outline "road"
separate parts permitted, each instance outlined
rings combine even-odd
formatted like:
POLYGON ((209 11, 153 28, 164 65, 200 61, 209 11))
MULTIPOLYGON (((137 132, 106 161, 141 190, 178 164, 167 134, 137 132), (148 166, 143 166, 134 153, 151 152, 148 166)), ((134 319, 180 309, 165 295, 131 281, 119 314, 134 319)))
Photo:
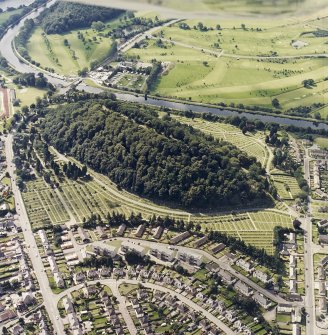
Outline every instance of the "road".
MULTIPOLYGON (((203 308, 181 294, 180 294, 175 291, 160 285, 144 282, 138 280, 122 279, 117 280, 115 279, 101 279, 93 281, 87 283, 90 285, 95 284, 98 282, 111 288, 112 292, 118 293, 118 296, 124 299, 118 291, 118 287, 122 284, 127 284, 138 285, 141 283, 144 287, 168 293, 177 297, 181 301, 192 309, 203 314, 206 318, 212 322, 220 329, 229 335, 233 335, 238 334, 233 331, 219 319, 203 308)), ((67 294, 72 292, 83 287, 83 283, 74 287, 72 287, 56 296, 56 303, 67 294)), ((126 316, 124 311, 124 315, 122 316, 126 316)), ((127 319, 124 317, 125 321, 127 319)))
MULTIPOLYGON (((244 282, 255 290, 259 292, 271 300, 277 303, 290 303, 279 296, 274 294, 258 285, 250 279, 232 268, 229 263, 223 261, 213 256, 205 251, 198 249, 197 250, 192 248, 181 246, 174 246, 175 249, 187 253, 196 253, 201 255, 205 258, 217 264, 221 268, 231 273, 235 277, 240 280, 244 282)), ((166 248, 168 247, 168 244, 163 243, 159 242, 153 242, 148 240, 144 240, 132 238, 116 237, 115 240, 122 241, 131 241, 137 244, 141 244, 146 247, 153 248, 159 247, 166 248)), ((77 249, 75 248, 74 252, 78 253, 77 252, 82 249, 89 245, 97 246, 102 248, 106 248, 105 241, 97 241, 89 244, 80 245, 77 249)), ((302 304, 294 301, 293 306, 299 306, 302 304)), ((108 241, 114 240, 111 237, 108 241)), ((73 252, 72 248, 69 253, 73 252)))
MULTIPOLYGON (((305 307, 307 315, 306 332, 308 334, 318 335, 322 333, 318 329, 316 322, 315 298, 314 291, 315 287, 314 278, 314 265, 313 263, 314 245, 312 237, 312 228, 311 215, 312 211, 311 204, 311 198, 309 195, 308 200, 308 212, 303 222, 304 226, 305 233, 304 242, 304 264, 305 272, 304 270, 305 280, 305 307)), ((310 159, 308 149, 305 149, 304 162, 304 177, 310 187, 311 184, 310 181, 310 159)))
POLYGON ((58 321, 56 317, 58 314, 57 306, 53 297, 53 293, 49 285, 48 278, 44 269, 43 263, 38 250, 37 246, 31 227, 22 197, 16 183, 15 168, 14 169, 13 158, 14 156, 12 147, 13 143, 13 135, 9 134, 5 139, 5 150, 7 165, 7 169, 11 177, 12 185, 12 191, 14 196, 17 214, 22 230, 27 247, 27 252, 32 263, 33 268, 40 287, 40 290, 44 300, 44 305, 53 324, 55 332, 59 335, 65 334, 63 324, 60 317, 58 321))

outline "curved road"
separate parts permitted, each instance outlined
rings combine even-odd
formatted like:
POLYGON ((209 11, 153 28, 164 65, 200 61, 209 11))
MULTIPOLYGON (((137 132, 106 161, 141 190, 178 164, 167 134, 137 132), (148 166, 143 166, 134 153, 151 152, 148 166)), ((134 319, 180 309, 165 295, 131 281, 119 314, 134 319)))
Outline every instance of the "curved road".
MULTIPOLYGON (((110 287, 112 291, 113 291, 120 296, 118 289, 117 289, 119 285, 124 284, 128 284, 137 285, 141 283, 144 287, 168 293, 175 296, 182 302, 194 310, 201 313, 209 320, 213 323, 226 334, 231 335, 236 335, 237 333, 233 331, 225 324, 219 319, 205 309, 201 307, 195 303, 191 300, 171 289, 165 287, 161 285, 154 284, 146 282, 140 282, 139 280, 121 279, 118 280, 114 279, 100 279, 87 283, 90 284, 95 284, 99 282, 110 287)), ((84 284, 81 284, 70 288, 61 293, 55 297, 56 303, 67 294, 79 289, 83 287, 84 284)), ((131 318, 129 314, 123 313, 124 318, 126 322, 131 318)), ((133 328, 130 324, 129 328, 133 328)))

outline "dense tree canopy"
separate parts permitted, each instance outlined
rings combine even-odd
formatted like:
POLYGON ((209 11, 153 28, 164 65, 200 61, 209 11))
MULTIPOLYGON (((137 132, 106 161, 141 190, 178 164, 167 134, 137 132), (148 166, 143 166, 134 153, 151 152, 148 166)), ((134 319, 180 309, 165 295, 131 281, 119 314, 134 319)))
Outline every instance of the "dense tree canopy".
POLYGON ((124 12, 120 10, 96 6, 65 2, 59 2, 47 10, 42 15, 42 24, 44 31, 48 34, 64 33, 73 29, 89 27, 96 21, 107 21, 114 18, 124 12))
POLYGON ((190 127, 179 123, 168 116, 161 118, 150 108, 109 100, 100 100, 74 103, 49 111, 41 125, 44 139, 63 153, 68 153, 95 170, 107 175, 121 187, 150 198, 173 201, 188 206, 208 207, 249 202, 255 198, 264 196, 267 185, 263 170, 254 158, 249 157, 231 144, 217 141, 190 127))

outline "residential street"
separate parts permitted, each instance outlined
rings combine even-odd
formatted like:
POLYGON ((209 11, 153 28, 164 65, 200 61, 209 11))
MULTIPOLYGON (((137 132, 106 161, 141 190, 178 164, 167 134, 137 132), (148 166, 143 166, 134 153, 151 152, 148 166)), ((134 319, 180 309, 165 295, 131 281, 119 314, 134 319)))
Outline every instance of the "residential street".
POLYGON ((9 134, 5 139, 5 149, 8 168, 8 171, 11 177, 12 185, 12 190, 15 200, 16 209, 22 229, 27 247, 28 254, 33 266, 34 272, 37 278, 44 301, 44 304, 55 330, 56 334, 60 335, 64 334, 64 328, 61 318, 57 319, 58 313, 56 302, 54 298, 54 295, 49 285, 48 279, 46 274, 44 268, 37 246, 31 227, 21 194, 16 184, 16 178, 14 172, 15 170, 13 162, 13 152, 12 147, 13 139, 13 135, 9 134))

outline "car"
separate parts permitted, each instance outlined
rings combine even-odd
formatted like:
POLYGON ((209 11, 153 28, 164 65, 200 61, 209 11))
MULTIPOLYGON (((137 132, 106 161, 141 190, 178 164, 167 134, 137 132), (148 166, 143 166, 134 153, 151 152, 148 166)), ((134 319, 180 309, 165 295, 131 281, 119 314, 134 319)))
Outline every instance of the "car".
POLYGON ((59 320, 59 316, 56 316, 56 319, 59 320))

